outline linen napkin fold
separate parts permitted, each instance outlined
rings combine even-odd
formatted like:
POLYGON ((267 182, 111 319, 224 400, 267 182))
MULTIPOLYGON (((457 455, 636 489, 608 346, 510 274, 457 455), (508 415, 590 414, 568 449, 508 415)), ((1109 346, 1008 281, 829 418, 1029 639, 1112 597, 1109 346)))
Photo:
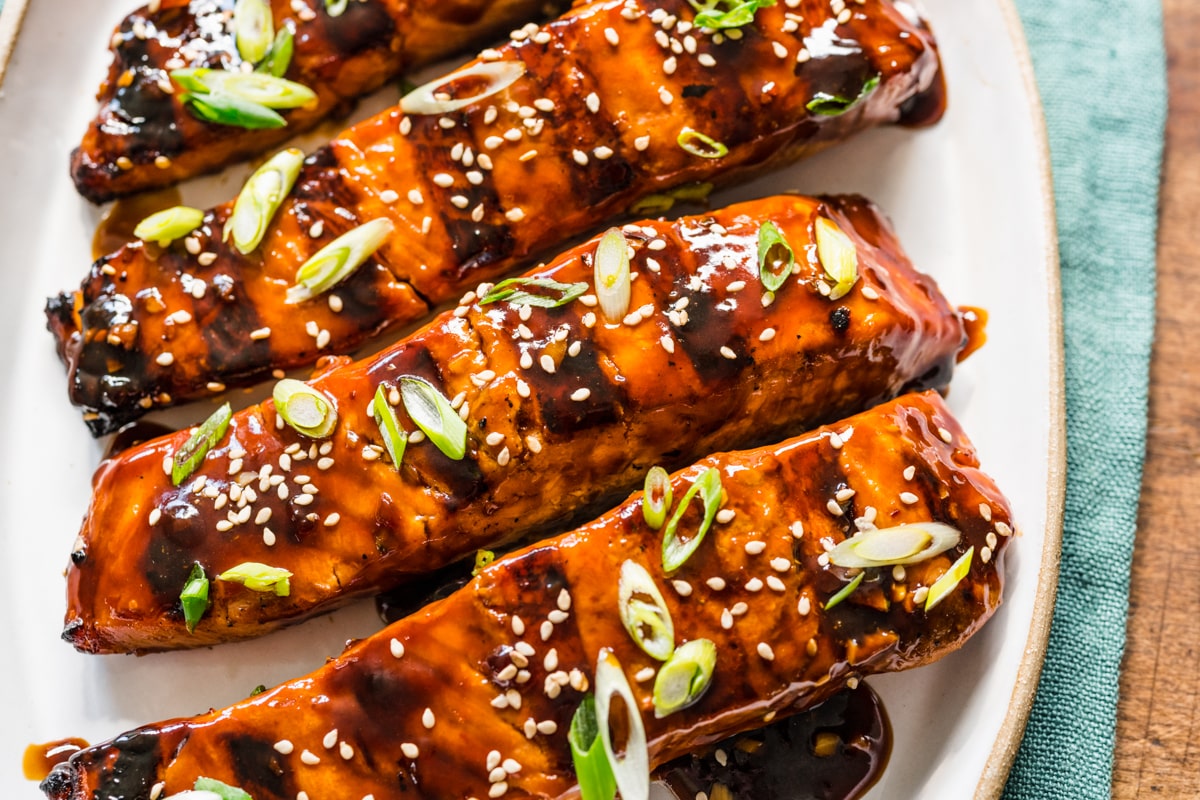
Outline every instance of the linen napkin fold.
POLYGON ((1149 357, 1154 328, 1157 204, 1166 104, 1165 68, 1161 9, 1157 0, 1111 4, 1092 0, 1017 0, 1032 54, 1049 132, 1060 246, 1064 324, 1068 472, 1060 582, 1047 655, 1031 716, 1004 794, 1006 800, 1109 798, 1111 790, 1119 669, 1124 647, 1131 557, 1145 446, 1149 357))

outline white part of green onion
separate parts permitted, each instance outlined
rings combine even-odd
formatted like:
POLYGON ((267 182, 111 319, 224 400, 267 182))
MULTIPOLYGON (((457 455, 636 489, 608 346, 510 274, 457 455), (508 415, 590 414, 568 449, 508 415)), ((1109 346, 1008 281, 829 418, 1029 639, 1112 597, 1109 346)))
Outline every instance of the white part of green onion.
POLYGON ((134 235, 144 241, 155 242, 164 247, 172 241, 188 235, 202 224, 205 214, 202 210, 180 205, 157 212, 143 219, 134 229, 134 235))
POLYGON ((453 460, 462 460, 466 453, 468 431, 465 423, 451 405, 450 401, 427 380, 416 376, 402 376, 399 381, 402 401, 410 418, 442 453, 453 460))
POLYGON ((951 566, 949 570, 936 580, 929 588, 924 609, 927 613, 945 599, 966 576, 970 570, 974 549, 973 545, 951 566))
POLYGON ((627 315, 631 299, 631 275, 627 241, 620 228, 612 227, 602 235, 596 248, 594 256, 594 280, 599 306, 606 321, 613 324, 619 323, 627 315))
POLYGON ((717 657, 717 647, 711 640, 702 638, 686 642, 678 647, 667 661, 658 671, 653 688, 653 700, 656 718, 660 719, 694 704, 701 698, 711 684, 717 657))
POLYGON ((662 527, 671 508, 673 499, 673 490, 668 473, 660 466, 655 466, 647 473, 644 484, 644 491, 642 501, 643 516, 648 526, 656 530, 662 527))
POLYGON ((227 241, 231 236, 235 247, 242 254, 249 254, 260 244, 271 221, 295 184, 304 160, 304 153, 296 148, 289 148, 276 154, 250 176, 236 199, 232 213, 225 225, 224 237, 227 241))
POLYGON ((674 650, 674 630, 672 618, 663 596, 648 571, 636 562, 627 559, 621 566, 618 588, 619 615, 625 628, 638 647, 652 657, 660 661, 668 660, 674 650))
POLYGON ((244 562, 216 576, 218 580, 239 583, 254 591, 261 592, 273 592, 278 596, 288 596, 290 592, 290 578, 293 574, 284 568, 274 567, 257 562, 244 562))
POLYGON ((858 263, 856 247, 848 235, 833 221, 825 217, 818 217, 815 225, 818 257, 825 272, 835 283, 829 296, 829 300, 837 300, 846 295, 858 279, 858 263))
POLYGON ((243 60, 252 63, 257 63, 265 57, 273 41, 274 35, 274 24, 271 7, 267 0, 237 0, 233 12, 233 23, 237 48, 243 60))
POLYGON ((648 800, 650 785, 650 765, 646 733, 637 702, 619 661, 611 651, 603 650, 599 655, 595 675, 595 697, 597 721, 602 742, 616 781, 622 800, 648 800), (618 758, 612 739, 610 714, 614 695, 620 696, 623 701, 628 722, 624 754, 618 758))
POLYGON ((333 398, 301 381, 293 379, 282 379, 273 388, 273 398, 277 412, 286 423, 298 432, 311 438, 323 438, 331 433, 337 424, 337 406, 333 398))
POLYGON ((332 241, 307 260, 297 271, 296 284, 287 290, 286 304, 296 304, 310 299, 334 287, 355 271, 379 248, 394 230, 393 222, 385 218, 378 218, 355 228, 332 241))
POLYGON ((498 93, 507 88, 523 76, 526 70, 524 63, 512 61, 495 61, 474 64, 413 89, 400 100, 400 108, 404 113, 426 115, 445 114, 467 107, 498 93), (487 83, 481 90, 467 97, 450 98, 444 90, 449 84, 468 79, 482 79, 487 83))
POLYGON ((910 524, 864 531, 841 542, 828 553, 830 562, 844 568, 865 568, 912 564, 929 559, 957 545, 961 537, 961 531, 941 523, 928 522, 910 524))

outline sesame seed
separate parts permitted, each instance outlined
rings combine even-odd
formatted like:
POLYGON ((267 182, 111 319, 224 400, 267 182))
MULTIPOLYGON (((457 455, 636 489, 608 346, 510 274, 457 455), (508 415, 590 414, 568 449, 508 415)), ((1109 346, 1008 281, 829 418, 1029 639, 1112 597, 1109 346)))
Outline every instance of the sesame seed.
POLYGON ((163 366, 171 366, 174 362, 174 357, 172 353, 168 352, 163 352, 157 356, 155 360, 158 365, 163 366))
POLYGON ((988 547, 994 549, 995 549, 998 543, 998 539, 997 535, 993 532, 988 532, 985 538, 988 547))
POLYGON ((986 521, 990 522, 992 518, 992 508, 986 503, 981 503, 979 506, 979 512, 981 517, 986 521))
POLYGON ((342 299, 339 295, 331 294, 328 299, 328 304, 331 310, 335 313, 339 313, 343 310, 344 304, 342 299))
POLYGON ((790 560, 784 557, 776 557, 771 560, 770 563, 771 568, 780 573, 785 573, 789 571, 792 565, 790 560))
POLYGON ((744 549, 747 554, 754 555, 761 554, 766 548, 766 542, 761 540, 752 540, 745 544, 744 549))
POLYGON ((835 432, 830 432, 828 437, 831 445, 835 450, 839 450, 843 447, 844 443, 841 437, 835 432))
POLYGON ((673 580, 672 585, 675 590, 680 596, 685 597, 690 596, 693 591, 691 584, 683 580, 673 580))
POLYGON ((442 188, 447 188, 453 185, 454 181, 453 177, 447 173, 436 173, 432 178, 435 185, 442 188))
POLYGON ((532 453, 537 454, 542 451, 542 444, 535 434, 531 434, 526 437, 526 445, 532 453))
POLYGON ((855 496, 856 492, 854 489, 848 488, 842 488, 835 495, 836 500, 840 503, 845 502, 855 496))
POLYGON ((665 105, 670 105, 673 101, 674 98, 671 92, 665 87, 659 87, 658 92, 660 101, 665 105))
POLYGON ((722 591, 726 586, 726 581, 722 578, 718 576, 715 576, 706 580, 706 585, 711 589, 715 591, 722 591))
POLYGON ((719 351, 722 356, 727 359, 731 360, 735 360, 737 357, 736 353, 730 348, 727 346, 722 346, 719 351))
POLYGON ((745 590, 753 593, 760 591, 763 587, 763 581, 757 577, 753 577, 744 586, 745 590))
POLYGON ((919 501, 919 497, 915 494, 910 492, 903 492, 898 496, 901 502, 907 505, 915 504, 919 501))
POLYGON ((953 439, 952 435, 947 429, 943 427, 939 427, 938 430, 939 437, 947 444, 952 443, 953 439))
POLYGON ((419 749, 416 744, 409 742, 405 742, 401 744, 401 751, 406 758, 415 759, 419 757, 419 749))
POLYGON ((556 370, 556 365, 552 357, 547 354, 542 354, 539 359, 539 363, 542 369, 549 374, 554 374, 556 370))
POLYGON ((337 744, 338 738, 338 731, 335 727, 327 733, 323 739, 322 744, 327 749, 331 749, 337 744))
POLYGON ((877 290, 869 286, 864 286, 861 291, 863 297, 869 300, 877 300, 880 296, 877 290))
POLYGON ((506 782, 502 781, 493 783, 489 789, 489 798, 493 798, 493 800, 502 796, 507 792, 508 786, 506 782))
POLYGON ((497 455, 497 464, 502 467, 507 465, 510 462, 511 454, 509 449, 506 445, 497 455))
POLYGON ((545 720, 537 723, 537 731, 545 735, 552 735, 557 732, 557 723, 553 720, 545 720))
POLYGON ((928 595, 928 587, 923 586, 920 587, 914 592, 912 598, 915 605, 923 605, 928 595))
POLYGON ((148 524, 152 526, 156 525, 160 521, 161 515, 161 510, 156 507, 150 510, 148 517, 148 524))
POLYGON ((1013 534, 1013 529, 1006 523, 1002 521, 998 521, 995 526, 995 530, 1000 536, 1007 537, 1013 534))
POLYGON ((511 775, 521 771, 522 765, 514 759, 508 758, 502 762, 502 766, 505 772, 511 775))
POLYGON ((818 646, 815 638, 810 638, 806 644, 806 653, 811 657, 816 655, 818 651, 818 646))
POLYGON ((775 657, 773 650, 770 645, 765 642, 759 642, 757 646, 757 651, 760 657, 768 661, 773 661, 775 657))
POLYGON ((843 510, 836 500, 831 498, 827 502, 826 509, 835 516, 841 516, 844 512, 843 510))
POLYGON ((730 610, 732 615, 736 617, 745 615, 749 609, 747 602, 740 601, 733 606, 730 610))
POLYGON ((636 682, 643 683, 653 679, 656 673, 654 668, 648 666, 638 671, 634 676, 636 682))
POLYGON ((619 36, 615 29, 609 27, 604 30, 605 37, 609 44, 616 47, 619 43, 619 36))
POLYGON ((509 689, 505 694, 509 706, 516 710, 520 710, 522 703, 522 697, 519 691, 515 689, 509 689))
POLYGON ((784 45, 778 42, 772 42, 773 53, 780 59, 786 59, 788 56, 788 50, 784 45))
POLYGON ((431 708, 426 707, 422 715, 422 725, 427 729, 432 729, 435 725, 435 716, 431 708))
POLYGON ((301 752, 300 760, 307 765, 315 765, 320 763, 320 758, 307 749, 306 749, 301 752))
POLYGON ((767 328, 760 333, 759 337, 759 341, 764 343, 770 341, 775 337, 776 333, 775 328, 767 328))
POLYGON ((802 595, 798 601, 797 608, 798 613, 802 616, 807 616, 811 610, 811 602, 807 595, 802 595))
POLYGON ((566 588, 560 589, 560 591, 556 600, 556 604, 559 609, 563 611, 569 610, 571 606, 571 597, 566 588))
POLYGON ((571 399, 574 401, 581 402, 587 400, 590 396, 590 389, 585 387, 577 390, 571 394, 571 399))
POLYGON ((268 338, 271 334, 271 329, 267 326, 262 328, 256 329, 250 332, 249 338, 253 340, 260 340, 268 338))
POLYGON ((992 554, 992 548, 985 546, 980 550, 980 557, 983 563, 986 564, 990 561, 992 554))
POLYGON ((903 472, 903 477, 907 480, 912 480, 915 475, 915 466, 908 466, 903 472))
POLYGON ((651 140, 649 135, 644 135, 636 138, 634 141, 634 146, 637 151, 644 151, 649 147, 651 140))
POLYGON ((553 633, 554 627, 554 623, 548 620, 544 620, 541 625, 539 632, 542 641, 547 641, 553 633))
POLYGON ((273 546, 276 542, 276 535, 268 528, 264 528, 262 535, 263 542, 267 547, 273 546))
POLYGON ((723 609, 721 616, 720 622, 722 629, 728 630, 732 628, 734 620, 732 615, 729 609, 723 609))
POLYGON ((281 739, 274 744, 273 747, 279 754, 288 755, 292 753, 294 749, 293 743, 286 739, 281 739))
POLYGON ((774 591, 781 592, 785 591, 786 587, 782 580, 780 580, 776 575, 769 575, 766 579, 766 583, 769 588, 774 591))
POLYGON ((561 609, 554 609, 549 612, 547 616, 549 621, 554 624, 560 624, 569 618, 569 613, 561 609))

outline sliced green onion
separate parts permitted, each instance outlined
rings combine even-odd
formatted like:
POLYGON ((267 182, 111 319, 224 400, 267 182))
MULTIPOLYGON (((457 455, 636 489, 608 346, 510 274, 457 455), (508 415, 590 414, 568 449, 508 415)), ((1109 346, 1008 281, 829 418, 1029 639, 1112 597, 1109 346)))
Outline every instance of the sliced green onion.
POLYGON ((180 99, 193 115, 202 120, 211 123, 243 128, 249 130, 280 128, 286 126, 286 120, 276 112, 264 106, 231 95, 221 94, 202 94, 189 92, 180 95, 180 99))
POLYGON ((194 563, 180 595, 180 600, 184 615, 186 627, 189 632, 193 632, 196 626, 208 608, 209 588, 209 581, 202 566, 198 563, 194 563))
POLYGON ((663 569, 667 573, 675 572, 687 561, 699 546, 709 529, 720 507, 722 492, 722 485, 719 471, 714 468, 708 468, 696 480, 683 497, 667 525, 664 534, 662 546, 663 569), (704 517, 696 533, 685 542, 681 541, 678 534, 678 525, 698 492, 704 505, 704 517))
POLYGON ((677 143, 682 149, 691 154, 700 157, 710 159, 720 158, 728 154, 728 147, 722 143, 715 140, 703 133, 686 126, 681 131, 677 138, 677 143))
POLYGON ((326 245, 304 263, 297 272, 295 285, 287 290, 286 304, 294 304, 303 302, 332 288, 345 279, 362 265, 383 243, 394 230, 393 222, 385 218, 378 218, 355 228, 326 245))
POLYGON ((669 476, 665 469, 659 466, 655 466, 646 474, 642 504, 644 518, 648 526, 656 530, 661 528, 671 507, 673 499, 673 491, 669 476))
POLYGON ((833 221, 825 217, 818 217, 815 224, 818 257, 826 273, 835 283, 829 296, 829 300, 836 300, 846 295, 858 279, 858 263, 856 247, 847 234, 833 221))
POLYGON ((613 773, 622 800, 649 800, 650 767, 646 733, 638 705, 619 661, 611 651, 605 650, 600 653, 595 674, 595 696, 597 723, 604 750, 613 773), (610 714, 613 695, 619 695, 624 702, 628 723, 626 727, 628 732, 622 758, 617 756, 612 740, 610 714))
POLYGON ((304 160, 304 152, 295 148, 289 148, 276 154, 250 176, 236 199, 232 213, 224 226, 224 237, 227 241, 232 236, 235 248, 242 254, 249 254, 259 245, 266 232, 268 226, 294 185, 304 160))
POLYGON ((264 73, 282 78, 286 73, 290 65, 294 50, 294 33, 289 23, 279 29, 269 50, 255 68, 255 72, 264 73))
POLYGON ((157 212, 143 219, 134 229, 134 235, 144 241, 155 242, 164 247, 172 241, 188 235, 202 224, 205 214, 202 210, 180 205, 157 212))
POLYGON ((203 461, 210 449, 223 438, 228 428, 232 415, 230 403, 225 403, 204 421, 191 435, 188 439, 173 455, 171 476, 173 485, 177 486, 194 472, 203 461))
POLYGON ((523 76, 526 69, 523 62, 515 61, 478 62, 418 87, 407 94, 400 101, 400 108, 404 113, 427 115, 448 113, 464 108, 503 91, 523 76), (457 81, 478 82, 481 78, 485 85, 476 93, 460 98, 451 98, 444 88, 457 81))
POLYGON ((478 302, 482 305, 503 301, 517 305, 526 305, 547 308, 555 308, 566 304, 583 295, 588 289, 587 282, 578 282, 567 284, 544 278, 516 278, 500 281, 478 302), (545 294, 527 291, 521 287, 544 289, 557 295, 545 294))
POLYGON ((263 693, 267 690, 266 684, 258 684, 252 691, 249 696, 254 697, 263 693))
POLYGON ((316 103, 317 96, 311 89, 303 85, 271 74, 210 69, 206 68, 185 68, 171 71, 170 78, 190 92, 201 94, 207 93, 237 98, 247 103, 270 109, 293 109, 316 103))
POLYGON ((760 225, 758 239, 758 257, 760 280, 767 290, 773 292, 778 291, 784 284, 791 273, 795 262, 794 251, 778 227, 771 220, 760 225))
POLYGON ((311 438, 323 438, 329 435, 336 426, 338 417, 336 403, 333 398, 301 381, 293 379, 282 379, 273 388, 273 398, 277 412, 284 421, 298 432, 311 438))
POLYGON ((844 568, 867 568, 911 564, 929 559, 957 545, 961 537, 960 531, 947 525, 930 522, 904 525, 861 532, 841 542, 828 553, 830 562, 844 568))
POLYGON ((876 75, 865 82, 858 95, 853 98, 848 98, 823 92, 819 92, 806 104, 806 108, 815 114, 826 116, 838 116, 849 110, 863 100, 880 85, 880 76, 876 75))
POLYGON ((210 778, 200 777, 195 780, 193 790, 199 792, 209 792, 223 800, 254 800, 250 794, 241 789, 210 778))
POLYGON ((697 27, 713 30, 720 30, 740 27, 752 23, 756 12, 761 8, 775 6, 775 0, 749 0, 740 3, 733 0, 719 0, 702 4, 692 0, 688 0, 698 12, 693 21, 697 27))
POLYGON ((573 764, 582 800, 612 800, 616 791, 616 782, 599 734, 594 697, 590 692, 584 698, 574 714, 568 734, 568 740, 571 750, 573 764))
POLYGON ((925 603, 925 611, 928 612, 946 598, 968 574, 971 564, 974 550, 973 545, 939 578, 930 586, 925 603))
POLYGON ((256 562, 244 562, 218 575, 217 580, 240 583, 247 588, 257 592, 274 592, 277 596, 284 597, 290 594, 290 578, 293 574, 285 569, 256 562))
POLYGON ((658 672, 653 689, 653 700, 656 718, 660 719, 694 704, 701 698, 711 684, 717 656, 717 647, 711 640, 702 638, 689 641, 679 646, 658 672))
POLYGON ((844 586, 836 593, 824 604, 824 608, 827 610, 832 608, 839 604, 853 593, 859 586, 862 582, 865 576, 866 572, 861 572, 848 583, 844 586))
POLYGON ((388 401, 389 390, 382 382, 377 388, 372 405, 373 416, 382 436, 385 446, 395 468, 399 470, 407 444, 407 435, 402 429, 395 411, 388 401))
POLYGON ((465 423, 442 393, 426 380, 416 376, 405 376, 400 379, 401 397, 407 413, 413 421, 439 449, 443 454, 454 460, 462 460, 466 454, 467 436, 468 431, 465 423))
POLYGON ((346 9, 348 4, 348 0, 325 0, 324 5, 327 15, 331 17, 339 17, 346 9))
POLYGON ((477 576, 480 572, 494 561, 496 557, 495 552, 488 550, 478 550, 475 556, 474 567, 472 571, 472 576, 477 576))
POLYGON ((233 24, 237 49, 243 60, 256 64, 266 56, 274 38, 274 22, 271 8, 267 0, 236 0, 233 11, 233 24))
POLYGON ((618 589, 619 614, 625 628, 638 647, 655 659, 663 661, 669 658, 674 649, 674 630, 672 618, 662 595, 649 572, 642 565, 627 559, 621 566, 618 589))
POLYGON ((610 323, 619 323, 628 313, 631 296, 631 278, 628 245, 624 234, 619 228, 613 227, 603 234, 596 248, 594 258, 594 281, 600 308, 605 319, 610 323))
POLYGON ((630 213, 639 214, 659 214, 671 209, 677 201, 692 202, 698 202, 707 199, 714 187, 713 183, 703 182, 683 184, 664 193, 656 193, 645 196, 634 202, 629 209, 630 213))

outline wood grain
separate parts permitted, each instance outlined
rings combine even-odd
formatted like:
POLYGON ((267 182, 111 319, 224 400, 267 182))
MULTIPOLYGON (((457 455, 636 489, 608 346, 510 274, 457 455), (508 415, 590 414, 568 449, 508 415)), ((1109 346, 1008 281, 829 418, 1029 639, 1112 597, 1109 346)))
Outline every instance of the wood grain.
POLYGON ((1159 231, 1157 329, 1151 371, 1148 447, 1134 559, 1127 645, 1121 678, 1113 798, 1200 798, 1200 527, 1200 403, 1200 235, 1200 47, 1200 4, 1193 0, 1164 0, 1166 46, 1168 58, 1169 109, 1159 231))

